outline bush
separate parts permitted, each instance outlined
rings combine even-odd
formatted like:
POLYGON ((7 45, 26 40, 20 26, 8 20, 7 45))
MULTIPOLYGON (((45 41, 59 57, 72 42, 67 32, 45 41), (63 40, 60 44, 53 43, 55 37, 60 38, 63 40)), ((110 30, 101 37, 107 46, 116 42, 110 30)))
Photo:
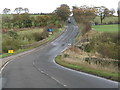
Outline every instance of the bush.
POLYGON ((43 39, 48 37, 49 35, 48 30, 47 32, 48 28, 49 27, 45 27, 41 35, 41 36, 43 39))
POLYGON ((70 56, 68 54, 64 54, 64 58, 66 58, 70 56))
POLYGON ((38 41, 39 41, 45 38, 42 37, 42 33, 35 32, 34 34, 33 32, 33 36, 37 42, 38 41))
POLYGON ((102 57, 107 57, 115 59, 120 59, 120 57, 118 55, 118 51, 120 51, 120 44, 119 46, 120 42, 117 40, 120 39, 120 35, 119 37, 118 33, 102 33, 102 34, 95 36, 91 39, 89 44, 85 47, 85 51, 89 52, 94 51, 96 51, 102 55, 104 56, 102 57))
POLYGON ((108 44, 110 43, 99 43, 98 47, 96 48, 97 52, 99 52, 101 54, 105 57, 107 56, 107 57, 115 59, 118 59, 118 49, 120 49, 116 47, 116 44, 112 43, 108 44))
POLYGON ((20 48, 20 41, 16 39, 11 38, 13 37, 7 36, 5 37, 4 38, 2 44, 3 47, 2 48, 3 52, 6 53, 7 53, 7 51, 11 49, 16 50, 20 48))
POLYGON ((85 23, 83 24, 79 24, 79 26, 81 29, 80 28, 81 32, 81 35, 83 35, 89 31, 91 30, 91 25, 89 23, 85 23))

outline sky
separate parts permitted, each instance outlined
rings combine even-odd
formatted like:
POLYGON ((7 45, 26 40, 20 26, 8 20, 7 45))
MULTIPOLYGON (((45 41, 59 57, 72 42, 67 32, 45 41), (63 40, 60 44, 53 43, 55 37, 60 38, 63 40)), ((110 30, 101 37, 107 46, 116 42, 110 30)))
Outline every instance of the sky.
POLYGON ((43 12, 44 13, 48 13, 52 12, 58 7, 62 4, 66 4, 72 8, 72 6, 79 6, 77 7, 84 5, 92 6, 90 5, 97 6, 104 6, 110 9, 113 8, 114 8, 116 11, 118 7, 118 3, 120 0, 1 0, 0 3, 0 12, 1 14, 4 8, 8 8, 11 9, 11 12, 14 13, 14 9, 17 7, 19 7, 28 8, 31 14, 32 13, 39 13, 43 12))

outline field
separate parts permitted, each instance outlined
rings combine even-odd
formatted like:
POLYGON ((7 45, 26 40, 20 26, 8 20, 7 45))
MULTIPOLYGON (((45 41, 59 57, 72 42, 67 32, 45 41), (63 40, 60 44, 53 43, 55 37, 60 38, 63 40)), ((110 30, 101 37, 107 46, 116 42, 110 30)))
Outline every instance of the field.
POLYGON ((91 27, 97 31, 108 32, 114 32, 118 31, 118 24, 114 24, 110 25, 95 25, 91 27))
MULTIPOLYGON (((107 17, 103 20, 103 24, 104 24, 117 23, 118 21, 118 17, 117 16, 113 16, 111 17, 107 17)), ((94 22, 98 23, 96 24, 101 24, 100 17, 98 15, 94 20, 94 22)))

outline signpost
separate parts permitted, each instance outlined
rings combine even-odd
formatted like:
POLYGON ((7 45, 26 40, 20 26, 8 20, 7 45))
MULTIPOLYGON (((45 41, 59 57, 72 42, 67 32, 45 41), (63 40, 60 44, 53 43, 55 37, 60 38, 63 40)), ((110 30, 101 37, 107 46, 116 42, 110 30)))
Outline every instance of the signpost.
POLYGON ((52 35, 53 34, 52 30, 53 32, 52 28, 50 28, 48 29, 49 35, 52 35))

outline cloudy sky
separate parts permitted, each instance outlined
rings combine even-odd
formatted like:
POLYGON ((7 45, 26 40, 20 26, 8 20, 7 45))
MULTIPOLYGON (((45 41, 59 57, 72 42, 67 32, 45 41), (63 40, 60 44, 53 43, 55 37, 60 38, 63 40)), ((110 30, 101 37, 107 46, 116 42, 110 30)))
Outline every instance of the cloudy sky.
POLYGON ((43 12, 44 13, 48 13, 54 11, 56 8, 57 7, 61 5, 62 4, 66 4, 70 6, 70 8, 73 6, 78 6, 85 5, 92 6, 90 5, 97 6, 104 6, 110 9, 113 8, 116 10, 118 7, 118 3, 120 0, 1 0, 0 3, 0 12, 1 14, 4 8, 8 8, 11 9, 11 10, 13 14, 14 9, 17 7, 29 8, 30 13, 39 13, 43 12))

